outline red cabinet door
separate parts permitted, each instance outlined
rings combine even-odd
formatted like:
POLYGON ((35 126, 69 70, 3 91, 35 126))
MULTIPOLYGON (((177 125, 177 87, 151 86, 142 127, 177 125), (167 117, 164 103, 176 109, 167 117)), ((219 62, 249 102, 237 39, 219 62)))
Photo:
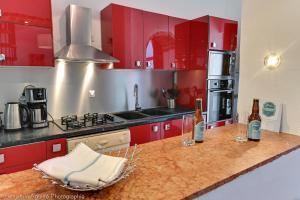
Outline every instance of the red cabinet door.
POLYGON ((131 139, 130 145, 141 144, 161 139, 161 127, 160 123, 151 123, 153 124, 140 125, 138 126, 130 127, 131 139))
POLYGON ((172 120, 166 121, 161 123, 161 134, 162 138, 168 138, 181 135, 182 133, 182 119, 175 119, 177 120, 172 120))
POLYGON ((211 16, 210 19, 210 37, 209 48, 211 49, 220 50, 231 51, 235 51, 237 46, 237 37, 238 23, 235 21, 211 16))
POLYGON ((153 124, 149 124, 150 130, 150 135, 151 141, 160 140, 162 138, 161 135, 161 123, 151 123, 153 124))
POLYGON ((106 52, 119 59, 120 62, 114 64, 114 68, 143 68, 143 11, 127 7, 114 4, 110 4, 110 5, 101 11, 102 50, 106 52))
POLYGON ((1 58, 0 65, 9 66, 54 66, 53 44, 52 41, 52 29, 39 27, 22 25, 9 23, 0 23, 0 50, 1 58))
POLYGON ((190 25, 189 21, 184 19, 173 17, 169 17, 169 65, 165 67, 171 69, 186 69, 189 67, 190 45, 190 25))
POLYGON ((0 149, 0 173, 11 173, 11 172, 23 170, 28 169, 33 167, 33 164, 42 162, 42 161, 46 160, 46 146, 45 142, 41 142, 39 143, 31 144, 19 146, 8 148, 0 149))
POLYGON ((190 64, 188 69, 194 69, 207 70, 208 56, 209 29, 209 25, 208 21, 209 17, 208 16, 204 16, 194 20, 190 21, 190 64))
POLYGON ((205 69, 201 70, 186 70, 178 71, 177 74, 177 87, 180 93, 180 94, 176 100, 176 103, 180 106, 189 108, 194 109, 195 107, 195 102, 196 98, 202 98, 202 103, 203 111, 207 111, 207 71, 208 70, 205 69))
POLYGON ((0 11, 1 9, 2 16, 0 16, 0 22, 7 22, 21 24, 37 26, 48 27, 52 27, 52 22, 51 17, 52 19, 51 6, 51 0, 25 0, 27 1, 21 0, 0 0, 0 11))
POLYGON ((130 144, 131 146, 137 144, 141 144, 146 143, 151 141, 150 130, 150 125, 148 124, 144 125, 142 125, 131 127, 129 128, 131 135, 131 140, 130 144))
POLYGON ((144 51, 143 49, 144 62, 146 69, 169 69, 169 53, 168 49, 169 45, 168 40, 169 42, 168 25, 168 16, 144 11, 143 14, 144 36, 144 51))
POLYGON ((49 159, 60 156, 63 156, 67 154, 67 143, 65 138, 60 139, 50 140, 46 142, 46 155, 47 159, 49 159))

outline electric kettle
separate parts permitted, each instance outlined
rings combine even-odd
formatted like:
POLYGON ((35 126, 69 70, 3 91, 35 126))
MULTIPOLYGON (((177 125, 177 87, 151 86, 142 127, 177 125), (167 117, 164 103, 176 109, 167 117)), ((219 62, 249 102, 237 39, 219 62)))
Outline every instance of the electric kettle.
POLYGON ((9 103, 5 104, 4 117, 4 129, 7 130, 18 130, 26 126, 29 122, 30 118, 29 113, 29 109, 24 105, 17 102, 7 102, 9 103))

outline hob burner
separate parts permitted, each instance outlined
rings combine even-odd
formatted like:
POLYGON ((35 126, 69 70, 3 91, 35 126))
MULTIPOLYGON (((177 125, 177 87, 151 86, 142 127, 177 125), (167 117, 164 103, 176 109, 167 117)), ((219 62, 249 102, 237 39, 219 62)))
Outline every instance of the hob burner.
POLYGON ((79 117, 76 115, 69 115, 61 117, 60 123, 59 127, 64 130, 68 130, 84 128, 97 126, 101 126, 109 124, 113 124, 123 122, 123 121, 118 118, 114 116, 109 114, 91 113, 87 113, 82 116, 84 117, 79 117))

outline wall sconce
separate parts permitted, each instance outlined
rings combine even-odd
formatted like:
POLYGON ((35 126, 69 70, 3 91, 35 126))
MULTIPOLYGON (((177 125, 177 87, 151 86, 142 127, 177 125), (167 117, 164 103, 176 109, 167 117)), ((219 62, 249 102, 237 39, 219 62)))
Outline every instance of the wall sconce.
POLYGON ((280 55, 273 53, 272 53, 268 55, 264 58, 264 64, 267 69, 273 69, 277 68, 280 64, 281 60, 280 55))

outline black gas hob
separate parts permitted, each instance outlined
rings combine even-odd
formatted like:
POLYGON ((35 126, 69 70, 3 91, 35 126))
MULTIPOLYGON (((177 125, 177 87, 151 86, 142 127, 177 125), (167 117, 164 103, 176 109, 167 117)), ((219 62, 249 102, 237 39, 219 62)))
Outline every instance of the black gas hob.
POLYGON ((76 115, 68 115, 64 116, 59 120, 55 121, 55 124, 60 128, 65 131, 77 129, 79 129, 91 127, 99 127, 108 125, 113 124, 121 123, 125 121, 123 120, 110 114, 91 113, 87 113, 80 117, 76 115))

